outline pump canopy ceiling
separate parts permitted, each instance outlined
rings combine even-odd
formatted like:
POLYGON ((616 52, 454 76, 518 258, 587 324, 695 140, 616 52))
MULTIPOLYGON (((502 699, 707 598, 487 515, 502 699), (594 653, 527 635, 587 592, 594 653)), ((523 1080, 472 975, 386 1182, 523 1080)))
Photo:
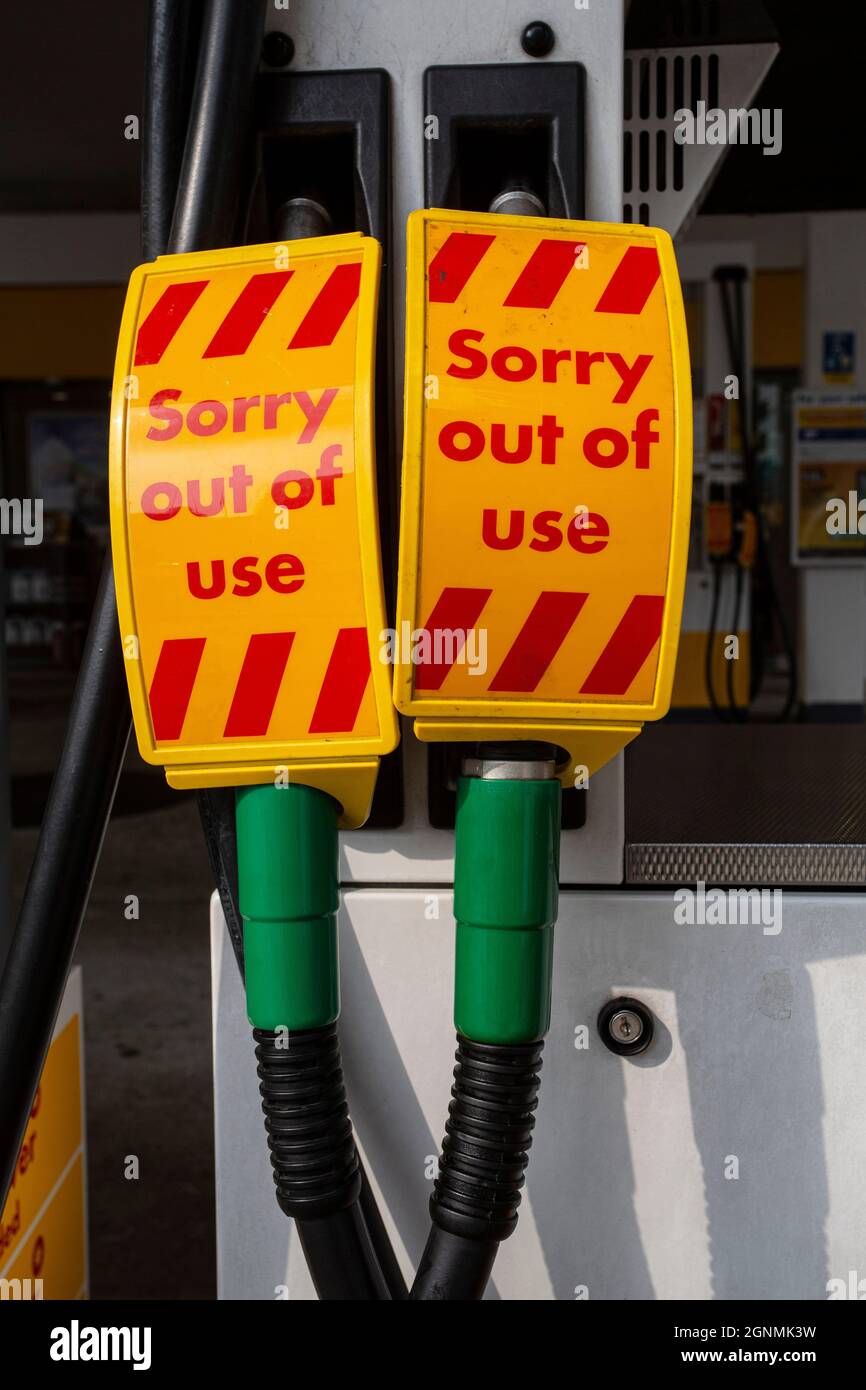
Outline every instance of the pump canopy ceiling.
MULTIPOLYGON (((76 0, 75 4, 3 5, 0 25, 0 211, 134 210, 138 207, 140 141, 126 139, 127 116, 140 115, 147 0, 76 0)), ((720 42, 777 37, 782 50, 754 104, 782 110, 784 147, 778 156, 765 156, 755 147, 732 147, 702 209, 707 213, 771 212, 865 207, 866 187, 862 115, 860 110, 862 6, 854 0, 824 0, 817 8, 811 0, 631 0, 626 41, 634 47, 690 42, 720 42)))

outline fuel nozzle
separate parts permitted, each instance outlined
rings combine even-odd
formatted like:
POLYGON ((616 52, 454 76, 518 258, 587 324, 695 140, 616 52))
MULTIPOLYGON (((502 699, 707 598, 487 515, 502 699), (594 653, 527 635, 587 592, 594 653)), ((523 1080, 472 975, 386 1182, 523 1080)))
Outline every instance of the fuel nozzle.
POLYGON ((561 797, 554 749, 545 744, 484 744, 464 760, 458 786, 455 850, 455 1017, 457 1048, 449 1118, 430 1206, 433 1227, 411 1296, 414 1300, 435 1298, 439 1281, 448 1286, 450 1298, 481 1298, 499 1244, 514 1232, 535 1121, 543 1042, 550 1020, 554 922, 557 914, 561 797))
POLYGON ((547 210, 541 199, 527 186, 516 181, 507 185, 491 202, 488 210, 490 213, 538 217, 547 216, 547 210))

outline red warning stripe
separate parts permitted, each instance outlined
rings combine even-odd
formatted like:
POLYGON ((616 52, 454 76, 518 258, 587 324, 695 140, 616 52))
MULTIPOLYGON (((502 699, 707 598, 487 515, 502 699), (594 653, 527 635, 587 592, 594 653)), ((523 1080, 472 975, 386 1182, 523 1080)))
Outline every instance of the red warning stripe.
POLYGON ((452 232, 431 261, 428 270, 428 302, 454 303, 495 239, 494 235, 458 232, 452 232))
POLYGON ((547 309, 551 306, 563 285, 585 243, 542 238, 504 301, 504 307, 537 308, 547 309))
POLYGON ((358 297, 361 277, 361 261, 339 265, 333 270, 289 343, 289 349, 311 348, 329 346, 334 340, 358 297))
MULTIPOLYGON (((586 592, 542 591, 493 677, 487 690, 497 693, 534 693, 561 647, 589 596, 586 592)), ((638 595, 631 600, 623 616, 580 689, 580 695, 608 696, 625 695, 658 641, 664 612, 664 596, 638 595)), ((440 633, 440 645, 434 648, 434 660, 416 665, 414 691, 439 691, 462 649, 466 631, 474 627, 493 590, 457 587, 444 589, 423 629, 434 638, 440 633), (448 642, 441 640, 447 632, 448 642)))
POLYGON ((369 645, 366 627, 339 629, 309 728, 310 733, 337 733, 350 732, 354 727, 371 671, 369 645))
POLYGON ((651 595, 637 595, 631 601, 624 615, 581 688, 581 694, 614 696, 625 694, 658 641, 660 636, 665 596, 651 595))
POLYGON ((249 640, 224 732, 224 737, 261 737, 267 734, 295 634, 289 633, 253 634, 249 640))
POLYGON ((488 589, 445 587, 423 628, 433 639, 435 658, 438 633, 441 659, 418 664, 415 677, 415 690, 439 690, 465 642, 465 633, 474 627, 492 591, 488 589), (449 651, 442 653, 444 634, 448 634, 447 643, 449 651))
POLYGON ((630 246, 625 252, 612 275, 596 306, 596 312, 627 314, 640 314, 660 274, 660 269, 657 252, 654 247, 630 246))
POLYGON ((543 591, 539 597, 490 684, 490 691, 527 692, 534 691, 565 639, 587 598, 587 593, 543 591))
POLYGON ((180 739, 180 737, 205 644, 205 638, 185 638, 181 639, 166 639, 162 645, 149 692, 149 701, 155 741, 180 739))
POLYGON ((211 358, 240 355, 246 352, 263 322, 293 274, 292 270, 257 273, 252 276, 223 320, 205 351, 202 357, 211 358))
POLYGON ((203 291, 210 282, 203 280, 177 283, 168 285, 141 325, 138 332, 134 362, 135 366, 154 365, 158 363, 180 327, 203 291))
MULTIPOLYGON (((586 243, 543 237, 536 246, 503 302, 505 307, 539 309, 551 308, 586 243)), ((432 303, 454 303, 462 292, 496 237, 477 233, 452 232, 432 259, 428 268, 428 300, 432 303)), ((595 307, 596 312, 640 314, 661 274, 656 247, 632 245, 624 252, 595 307)))
MULTIPOLYGON (((224 738, 261 738, 267 735, 296 634, 291 632, 253 634, 249 639, 224 730, 224 738)), ((366 628, 340 628, 336 637, 309 728, 311 734, 350 733, 354 728, 371 672, 369 645, 366 628)), ((206 638, 166 639, 162 645, 148 696, 156 741, 180 740, 206 642, 206 638)))

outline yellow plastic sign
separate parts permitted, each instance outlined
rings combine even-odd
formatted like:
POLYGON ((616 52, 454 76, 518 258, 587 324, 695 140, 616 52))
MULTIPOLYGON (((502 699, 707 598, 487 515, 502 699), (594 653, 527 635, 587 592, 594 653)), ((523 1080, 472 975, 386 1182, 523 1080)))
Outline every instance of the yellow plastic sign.
POLYGON ((428 739, 535 738, 560 743, 578 763, 600 766, 649 719, 660 718, 669 707, 686 569, 691 483, 691 391, 684 312, 670 237, 660 229, 430 210, 409 218, 405 436, 395 700, 400 711, 417 717, 416 733, 428 739))
POLYGON ((379 658, 384 612, 375 490, 372 391, 380 247, 372 239, 351 235, 160 258, 132 274, 122 324, 114 384, 111 451, 111 522, 120 624, 139 750, 146 761, 165 766, 171 785, 191 787, 268 782, 286 766, 291 779, 321 786, 344 803, 344 824, 363 813, 347 811, 343 772, 362 769, 371 792, 377 757, 396 746, 397 732, 386 667, 379 658))
POLYGON ((88 1281, 87 1258, 86 1177, 81 969, 76 966, 70 975, 17 1160, 5 1208, 0 1215, 0 1300, 66 1300, 86 1297, 88 1281))

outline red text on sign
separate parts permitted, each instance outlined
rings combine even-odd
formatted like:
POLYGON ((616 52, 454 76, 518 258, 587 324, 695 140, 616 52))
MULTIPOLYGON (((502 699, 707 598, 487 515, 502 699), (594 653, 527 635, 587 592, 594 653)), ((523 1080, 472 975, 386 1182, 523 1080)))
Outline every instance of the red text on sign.
MULTIPOLYGON (((296 592, 303 586, 305 575, 303 565, 297 556, 289 554, 278 554, 269 559, 264 566, 264 581, 275 593, 288 594, 296 592)), ((187 566, 188 588, 193 597, 206 600, 221 597, 226 591, 226 566, 222 558, 210 561, 210 578, 206 584, 202 574, 201 562, 189 562, 187 566)), ((252 597, 263 588, 263 580, 258 571, 261 562, 257 556, 243 556, 234 561, 231 572, 234 582, 230 592, 237 597, 252 597)))
POLYGON ((447 369, 448 375, 455 378, 473 380, 482 377, 489 368, 501 381, 525 382, 540 374, 542 382, 553 384, 559 383, 561 367, 563 380, 571 375, 576 385, 590 385, 595 367, 596 374, 605 372, 603 364, 608 363, 619 379, 619 385, 611 401, 616 404, 627 403, 653 360, 651 354, 639 354, 630 364, 620 353, 571 349, 543 349, 539 356, 521 344, 497 347, 488 360, 487 353, 469 344, 484 341, 485 332, 475 329, 461 329, 452 333, 449 339, 449 349, 464 365, 452 362, 447 369))
MULTIPOLYGON (((599 553, 606 548, 610 534, 608 523, 604 517, 594 512, 582 512, 580 516, 572 518, 562 531, 563 515, 561 511, 547 510, 537 513, 532 519, 534 538, 527 542, 530 548, 539 552, 546 553, 559 549, 565 539, 578 554, 590 555, 599 553)), ((504 527, 496 509, 484 509, 482 516, 482 539, 489 548, 500 550, 516 549, 524 540, 526 517, 524 510, 511 510, 504 527)))
POLYGON ((261 422, 264 429, 275 430, 284 423, 279 411, 296 404, 304 422, 297 439, 298 445, 312 442, 338 392, 338 388, 325 388, 316 403, 307 391, 296 391, 235 398, 229 402, 213 399, 199 401, 184 409, 169 405, 168 401, 179 401, 183 392, 177 388, 166 388, 155 392, 148 404, 148 414, 162 423, 161 427, 151 426, 146 433, 147 440, 165 442, 176 438, 186 425, 188 432, 199 437, 210 437, 226 429, 234 433, 247 431, 250 413, 261 411, 261 422))

